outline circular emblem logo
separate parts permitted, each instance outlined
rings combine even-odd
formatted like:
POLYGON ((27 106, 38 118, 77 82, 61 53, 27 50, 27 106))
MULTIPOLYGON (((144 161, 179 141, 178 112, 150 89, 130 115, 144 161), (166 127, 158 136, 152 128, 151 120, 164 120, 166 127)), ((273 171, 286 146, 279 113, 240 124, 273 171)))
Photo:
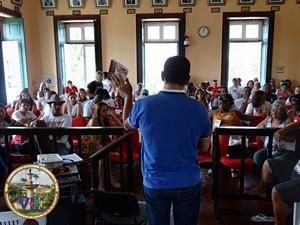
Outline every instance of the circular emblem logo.
POLYGON ((5 183, 4 190, 4 196, 6 203, 11 210, 21 217, 28 219, 34 219, 39 218, 45 216, 51 212, 55 207, 58 201, 59 197, 59 186, 57 181, 55 177, 49 170, 42 166, 33 164, 27 164, 17 168, 10 174, 5 183))

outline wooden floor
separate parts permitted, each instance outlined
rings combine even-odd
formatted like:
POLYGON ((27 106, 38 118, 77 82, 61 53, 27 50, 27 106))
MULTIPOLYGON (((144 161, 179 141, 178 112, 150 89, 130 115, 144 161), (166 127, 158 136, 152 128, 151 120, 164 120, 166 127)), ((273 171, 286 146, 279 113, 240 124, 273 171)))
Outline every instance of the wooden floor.
MULTIPOLYGON (((219 200, 219 210, 221 222, 222 225, 236 225, 273 224, 271 223, 256 223, 251 221, 251 217, 260 213, 270 216, 272 215, 272 207, 271 200, 219 200)), ((201 176, 202 174, 203 187, 202 198, 200 210, 198 220, 198 225, 205 225, 216 224, 216 217, 212 212, 211 189, 211 177, 207 173, 207 169, 202 169, 201 176)), ((223 168, 220 172, 221 177, 219 190, 230 191, 236 191, 238 186, 238 178, 231 178, 229 170, 223 170, 223 168)), ((91 208, 92 206, 92 201, 91 197, 87 193, 86 198, 86 225, 93 225, 92 212, 91 208)), ((134 177, 136 178, 136 194, 139 200, 143 200, 142 190, 142 179, 140 174, 134 177)), ((254 173, 249 172, 250 176, 246 176, 245 183, 245 187, 249 187, 255 185, 254 173)), ((2 195, 0 198, 0 210, 7 208, 2 195)), ((286 225, 292 225, 292 210, 290 210, 287 223, 286 225)), ((34 224, 32 221, 28 224, 34 224)))

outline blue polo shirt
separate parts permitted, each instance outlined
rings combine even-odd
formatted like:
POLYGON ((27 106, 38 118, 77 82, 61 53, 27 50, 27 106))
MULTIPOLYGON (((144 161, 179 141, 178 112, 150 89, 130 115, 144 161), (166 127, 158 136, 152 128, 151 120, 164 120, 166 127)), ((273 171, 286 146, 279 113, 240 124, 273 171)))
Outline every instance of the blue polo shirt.
POLYGON ((200 168, 198 164, 198 152, 197 147, 198 143, 201 138, 209 138, 211 133, 211 127, 209 118, 205 106, 194 99, 187 96, 183 91, 164 90, 155 95, 148 96, 137 101, 134 106, 129 116, 129 122, 133 128, 140 128, 142 136, 142 148, 141 155, 143 179, 143 183, 147 188, 168 189, 186 187, 194 185, 200 182, 200 168))

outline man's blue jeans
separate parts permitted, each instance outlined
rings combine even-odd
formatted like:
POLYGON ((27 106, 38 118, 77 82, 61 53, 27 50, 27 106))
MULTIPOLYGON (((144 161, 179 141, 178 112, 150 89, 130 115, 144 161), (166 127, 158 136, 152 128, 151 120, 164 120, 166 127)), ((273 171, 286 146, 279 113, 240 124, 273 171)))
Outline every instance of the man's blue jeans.
POLYGON ((171 205, 173 202, 174 225, 196 225, 199 213, 201 194, 201 183, 197 184, 197 185, 184 188, 172 189, 153 189, 143 186, 143 193, 146 201, 148 225, 170 225, 170 213, 171 205))

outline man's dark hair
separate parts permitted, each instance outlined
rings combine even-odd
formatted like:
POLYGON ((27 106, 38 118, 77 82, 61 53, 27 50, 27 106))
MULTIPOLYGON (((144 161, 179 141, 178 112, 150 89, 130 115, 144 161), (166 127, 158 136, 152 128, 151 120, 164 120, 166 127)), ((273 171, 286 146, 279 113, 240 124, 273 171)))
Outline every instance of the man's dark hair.
POLYGON ((68 79, 67 84, 72 84, 72 82, 73 81, 69 80, 68 79))
POLYGON ((102 96, 105 94, 103 88, 100 87, 96 89, 94 93, 94 95, 97 95, 102 94, 102 96))
POLYGON ((190 63, 188 59, 182 56, 174 56, 167 59, 164 65, 164 77, 166 82, 169 82, 181 85, 187 84, 186 83, 189 77, 190 71, 190 63))

